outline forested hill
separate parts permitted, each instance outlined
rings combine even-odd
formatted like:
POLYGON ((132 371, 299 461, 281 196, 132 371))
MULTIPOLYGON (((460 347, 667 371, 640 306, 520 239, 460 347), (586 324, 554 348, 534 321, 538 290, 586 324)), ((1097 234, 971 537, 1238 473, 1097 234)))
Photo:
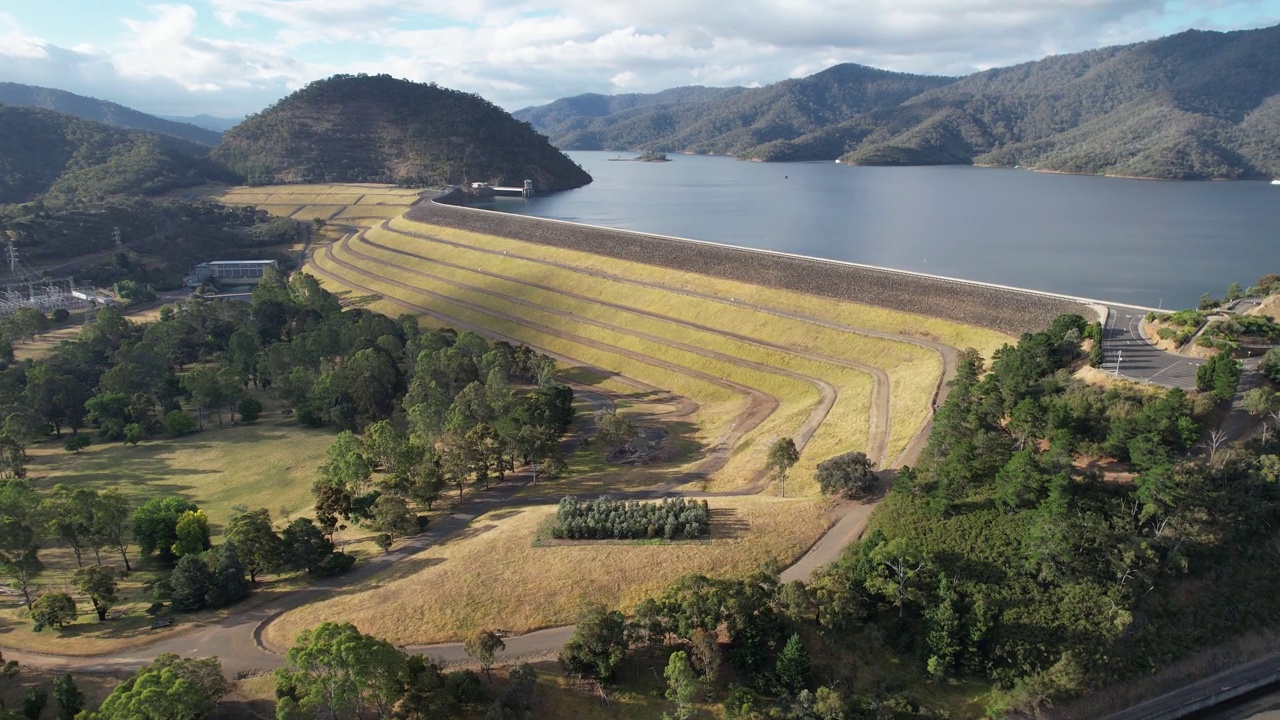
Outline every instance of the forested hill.
POLYGON ((612 126, 628 118, 644 115, 657 110, 669 110, 675 107, 711 101, 723 100, 752 91, 742 87, 722 87, 686 86, 649 94, 630 93, 611 96, 591 93, 560 99, 543 106, 526 108, 512 113, 517 119, 528 122, 562 147, 567 147, 565 139, 583 133, 596 132, 592 125, 598 118, 606 118, 601 127, 612 126))
POLYGON ((116 195, 151 195, 177 188, 199 185, 210 179, 233 180, 232 174, 208 160, 206 147, 175 138, 140 131, 124 130, 44 109, 0 105, 0 189, 0 203, 26 202, 42 196, 52 204, 63 204, 73 199, 88 201, 116 195))
POLYGON ((670 97, 671 90, 649 96, 622 96, 635 99, 609 114, 583 118, 603 103, 579 103, 588 109, 575 119, 564 111, 574 109, 573 98, 542 107, 517 111, 516 117, 531 121, 539 131, 547 133, 556 145, 565 149, 624 149, 727 154, 750 156, 754 148, 771 141, 794 139, 868 111, 894 107, 922 92, 951 83, 954 79, 895 73, 853 64, 842 64, 805 78, 789 80, 754 89, 729 88, 719 97, 700 87, 704 98, 689 92, 670 97))
MULTIPOLYGON (((599 130, 552 137, 562 147, 727 153, 760 160, 840 160, 853 164, 982 164, 1034 167, 1044 170, 1179 179, 1280 177, 1280 26, 1276 27, 1227 33, 1190 31, 1153 41, 1061 56, 975 74, 953 82, 943 81, 890 105, 891 94, 881 95, 875 108, 836 103, 846 85, 858 91, 867 81, 863 73, 829 76, 843 65, 800 81, 789 81, 739 95, 677 108, 593 118, 588 126, 599 130), (821 127, 790 135, 786 119, 800 117, 794 91, 828 75, 829 92, 809 94, 808 118, 821 127), (741 105, 753 101, 760 119, 744 125, 741 105), (696 116, 698 131, 683 119, 696 116)), ((535 109, 521 114, 537 118, 535 109)))
POLYGON ((1191 31, 1145 43, 1057 57, 973 75, 953 85, 920 96, 875 117, 848 137, 854 144, 844 160, 856 163, 922 164, 956 162, 1032 166, 1047 170, 1182 179, 1271 177, 1280 175, 1280 28, 1226 33, 1191 31))
POLYGON ((465 183, 479 181, 517 185, 530 178, 539 191, 568 189, 590 183, 591 177, 526 124, 478 96, 380 75, 340 75, 310 84, 229 130, 212 155, 255 183, 310 182, 394 182, 417 185, 465 183))
POLYGON ((0 103, 15 106, 43 108, 106 124, 117 128, 143 130, 171 136, 208 146, 216 145, 220 140, 222 134, 185 122, 176 122, 140 112, 118 104, 55 89, 0 81, 0 103))

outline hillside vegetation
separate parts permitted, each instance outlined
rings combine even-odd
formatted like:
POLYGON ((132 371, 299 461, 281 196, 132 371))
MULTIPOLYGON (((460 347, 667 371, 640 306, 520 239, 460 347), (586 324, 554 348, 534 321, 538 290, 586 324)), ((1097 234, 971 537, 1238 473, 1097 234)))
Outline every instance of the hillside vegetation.
POLYGON ((208 146, 216 145, 221 140, 221 134, 187 122, 177 122, 147 114, 112 102, 84 96, 56 89, 5 82, 0 82, 0 103, 14 106, 43 108, 123 129, 142 130, 175 137, 208 146))
POLYGON ((118 129, 106 125, 43 109, 0 105, 0 136, 6 140, 0 144, 0 203, 24 202, 43 196, 52 204, 64 204, 74 200, 89 201, 117 195, 154 195, 174 189, 199 185, 210 179, 231 180, 235 176, 208 160, 206 148, 191 142, 146 132, 118 129))
POLYGON ((340 75, 310 84, 228 131, 212 155, 249 179, 251 184, 313 182, 386 182, 413 185, 453 184, 480 181, 517 185, 530 178, 539 191, 567 189, 590 183, 591 177, 525 124, 512 119, 505 111, 477 96, 382 75, 340 75))
POLYGON ((649 108, 634 99, 628 109, 589 118, 567 116, 564 104, 553 114, 554 105, 519 111, 563 149, 623 149, 725 153, 744 158, 779 161, 830 160, 872 165, 981 164, 1034 167, 1045 170, 1177 179, 1264 178, 1280 175, 1280 27, 1227 33, 1191 31, 1153 41, 1060 56, 979 73, 957 80, 892 74, 844 64, 807 78, 678 105, 649 108))
POLYGON ((624 103, 590 95, 558 101, 545 107, 517 111, 516 118, 530 121, 563 149, 626 149, 752 155, 752 149, 771 141, 795 139, 863 112, 894 107, 922 92, 952 82, 950 78, 920 76, 891 72, 845 63, 803 79, 789 80, 758 89, 725 88, 718 97, 707 88, 686 88, 645 96, 625 96, 624 103))

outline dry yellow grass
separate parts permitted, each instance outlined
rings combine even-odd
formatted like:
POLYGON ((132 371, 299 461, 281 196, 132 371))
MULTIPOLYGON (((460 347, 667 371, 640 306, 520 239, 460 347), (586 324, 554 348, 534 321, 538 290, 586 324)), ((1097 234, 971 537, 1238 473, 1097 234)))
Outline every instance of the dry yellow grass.
POLYGON ((770 557, 785 563, 799 556, 828 526, 819 504, 809 500, 746 497, 712 499, 712 540, 663 545, 621 544, 592 544, 534 547, 539 526, 554 513, 554 506, 497 511, 476 519, 467 530, 360 584, 343 590, 342 594, 289 612, 267 627, 265 640, 275 647, 287 647, 299 631, 326 620, 352 621, 363 631, 399 644, 421 644, 458 639, 476 628, 502 627, 518 633, 571 622, 584 599, 626 609, 667 587, 676 578, 694 572, 720 577, 740 576, 756 570, 770 557))
POLYGON ((336 204, 332 205, 322 204, 320 205, 310 205, 302 206, 289 215, 292 219, 309 222, 315 218, 319 218, 325 220, 329 220, 342 211, 348 206, 344 204, 336 204))
POLYGON ((723 298, 798 312, 872 330, 912 335, 934 340, 958 348, 975 347, 986 357, 1004 344, 1016 340, 1010 336, 988 329, 891 309, 810 295, 664 268, 658 269, 645 265, 587 253, 418 223, 402 217, 390 221, 390 228, 432 234, 445 239, 500 251, 504 249, 535 250, 537 256, 591 270, 660 280, 665 285, 716 295, 723 298))
POLYGON ((1280 294, 1274 294, 1265 298, 1261 304, 1249 310, 1247 314, 1256 315, 1263 315, 1269 317, 1273 320, 1280 320, 1280 294))
MULTIPOLYGON (((701 408, 693 420, 698 426, 697 438, 705 444, 709 444, 726 432, 742 409, 746 400, 743 395, 697 378, 658 366, 636 361, 622 355, 535 331, 523 324, 512 322, 453 304, 402 291, 398 294, 390 293, 388 288, 387 295, 425 306, 430 305, 450 317, 488 328, 497 333, 551 352, 567 356, 605 371, 626 375, 696 401, 701 408)), ((323 253, 317 253, 312 260, 320 269, 340 275, 349 272, 328 260, 323 253)), ((404 312, 404 308, 385 300, 377 300, 367 306, 395 317, 404 312)), ((375 279, 362 276, 352 279, 359 284, 382 291, 375 279)), ((341 292, 344 286, 325 279, 324 285, 331 290, 341 292)), ((364 294, 362 290, 351 290, 350 294, 356 296, 364 294)))
POLYGON ((1147 394, 1160 392, 1161 388, 1144 382, 1140 382, 1116 375, 1098 368, 1083 366, 1074 373, 1074 377, 1086 383, 1105 389, 1115 387, 1134 390, 1147 394))
MULTIPOLYGON (((83 312, 77 311, 65 325, 49 331, 32 341, 19 343, 14 346, 14 357, 19 360, 38 359, 48 355, 51 350, 64 341, 72 341, 78 338, 80 332, 83 328, 83 312)), ((125 318, 135 323, 150 322, 159 317, 159 305, 138 310, 126 308, 123 314, 125 318)))
MULTIPOLYGON (((942 366, 937 353, 906 343, 853 334, 796 319, 763 313, 740 303, 700 301, 677 293, 594 277, 507 256, 498 256, 421 240, 376 228, 366 233, 372 241, 389 247, 538 284, 561 288, 605 302, 758 339, 772 344, 889 370, 892 387, 891 399, 892 425, 888 456, 897 456, 930 415, 930 403, 942 366)), ((610 310, 605 316, 617 319, 627 327, 655 334, 668 332, 684 341, 831 380, 833 366, 801 360, 792 355, 751 348, 736 340, 704 342, 710 333, 672 326, 643 315, 610 310)), ((472 271, 432 264, 427 268, 431 274, 511 295, 543 305, 591 317, 600 317, 598 305, 472 271)), ((408 258, 356 240, 355 247, 361 253, 392 262, 412 262, 408 258)), ((857 433, 846 446, 857 446, 857 433)), ((858 391, 841 387, 842 393, 858 391)), ((359 265, 359 258, 346 258, 359 265)))
POLYGON ((361 204, 347 206, 333 217, 338 220, 371 218, 388 219, 400 216, 405 211, 405 207, 401 205, 373 204, 361 204))
MULTIPOLYGON (((567 321, 562 317, 488 296, 471 296, 455 288, 441 287, 431 289, 456 295, 476 304, 522 318, 523 323, 515 323, 419 293, 382 284, 377 277, 359 276, 355 280, 384 294, 436 309, 453 317, 497 330, 532 345, 560 352, 560 344, 568 342, 525 324, 538 323, 548 327, 571 327, 575 335, 629 350, 761 390, 780 400, 780 407, 750 435, 773 438, 792 435, 806 420, 810 411, 818 401, 818 394, 814 387, 802 381, 740 365, 606 329, 567 321)), ((670 388, 703 404, 701 420, 709 424, 705 429, 727 427, 734 422, 738 407, 720 405, 721 413, 700 394, 686 392, 677 373, 623 356, 623 364, 601 366, 616 367, 623 374, 656 386, 670 388)), ((737 485, 752 479, 762 465, 767 442, 750 443, 747 438, 741 446, 746 452, 736 453, 718 477, 722 485, 737 485)), ((405 272, 384 267, 369 270, 387 278, 429 285, 405 272)), ((573 351, 566 353, 595 364, 584 352, 573 351)), ((340 274, 350 270, 334 268, 340 274)), ((861 446, 866 446, 864 431, 861 446)), ((720 434, 713 429, 709 435, 720 434)))

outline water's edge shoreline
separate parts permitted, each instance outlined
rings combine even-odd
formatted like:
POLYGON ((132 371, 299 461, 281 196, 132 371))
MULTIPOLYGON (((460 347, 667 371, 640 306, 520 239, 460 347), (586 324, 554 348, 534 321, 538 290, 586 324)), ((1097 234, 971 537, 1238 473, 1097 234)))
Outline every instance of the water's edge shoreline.
POLYGON ((1061 313, 1077 313, 1094 320, 1101 301, 1017 288, 772 251, 511 214, 467 206, 468 195, 455 188, 412 207, 406 216, 410 220, 597 254, 640 263, 867 304, 985 327, 1012 335, 1042 329, 1061 313))

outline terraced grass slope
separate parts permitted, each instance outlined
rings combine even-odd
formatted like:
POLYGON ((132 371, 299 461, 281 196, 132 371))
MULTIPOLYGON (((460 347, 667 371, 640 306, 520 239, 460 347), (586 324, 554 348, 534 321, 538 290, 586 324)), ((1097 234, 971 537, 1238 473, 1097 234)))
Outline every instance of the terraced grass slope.
POLYGON ((237 188, 224 195, 226 201, 250 203, 299 218, 315 208, 339 207, 329 218, 346 234, 335 243, 315 250, 308 268, 334 289, 349 291, 389 313, 417 312, 426 322, 467 328, 548 351, 567 365, 589 368, 586 383, 612 379, 606 390, 627 406, 664 391, 684 397, 696 408, 677 419, 653 420, 681 424, 667 429, 700 448, 677 466, 655 469, 649 484, 700 483, 697 487, 724 491, 762 486, 767 447, 779 437, 793 437, 803 452, 787 489, 790 494, 813 492, 812 472, 818 462, 843 451, 862 450, 884 467, 903 456, 928 420, 951 348, 975 346, 986 355, 1008 339, 1001 333, 904 313, 641 264, 421 223, 390 215, 417 198, 408 191, 366 185, 237 188))
POLYGON ((535 347, 562 362, 562 376, 578 388, 602 394, 638 423, 664 437, 665 449, 648 465, 623 467, 606 462, 594 447, 575 452, 567 476, 521 489, 517 502, 531 506, 561 494, 711 492, 717 507, 751 515, 751 532, 732 533, 704 548, 645 548, 620 554, 617 547, 529 548, 544 508, 493 515, 435 551, 439 556, 354 592, 293 611, 267 628, 270 639, 285 645, 291 632, 321 619, 342 617, 406 643, 455 637, 469 628, 496 624, 516 630, 543 627, 571 619, 577 596, 555 603, 533 601, 541 587, 578 587, 593 597, 626 604, 687 571, 734 573, 775 555, 784 565, 799 556, 831 522, 809 498, 818 491, 812 474, 819 461, 849 450, 864 451, 883 468, 911 460, 957 347, 975 347, 987 355, 1010 338, 992 330, 829 298, 410 220, 402 212, 416 198, 385 187, 344 185, 235 189, 222 198, 229 202, 253 203, 293 217, 351 202, 331 215, 306 269, 346 300, 391 314, 414 313, 427 325, 448 325, 535 347), (784 488, 764 470, 769 444, 790 436, 803 451, 784 488), (602 551, 621 563, 608 588, 579 577, 603 560, 602 551), (481 591, 463 577, 504 579, 512 597, 479 602, 481 591), (418 618, 398 628, 381 625, 377 615, 418 618), (498 539, 513 553, 471 552, 498 539), (419 603, 423 583, 433 586, 431 604, 419 603))

